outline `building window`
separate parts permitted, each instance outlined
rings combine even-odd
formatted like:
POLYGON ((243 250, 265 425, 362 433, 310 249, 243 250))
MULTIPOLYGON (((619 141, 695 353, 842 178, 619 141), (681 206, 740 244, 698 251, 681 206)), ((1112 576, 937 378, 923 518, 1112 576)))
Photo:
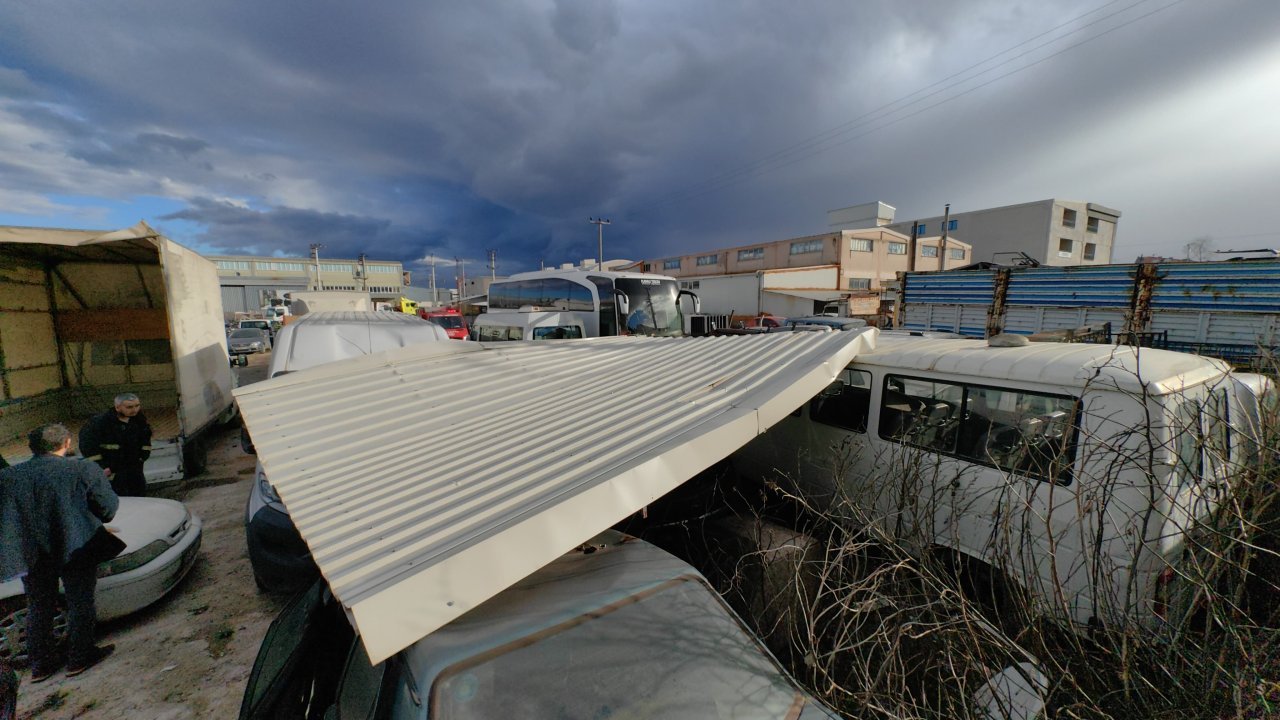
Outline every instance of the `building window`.
POLYGON ((920 246, 920 256, 925 257, 938 257, 938 246, 920 246))
POLYGON ((955 260, 961 260, 965 259, 965 250, 961 248, 948 248, 947 253, 947 258, 955 260))
POLYGON ((249 270, 249 261, 244 261, 217 260, 216 264, 219 269, 230 270, 249 270))
POLYGON ((852 290, 869 290, 871 287, 871 279, 867 278, 848 278, 848 288, 852 290))
POLYGON ((289 271, 300 272, 305 270, 306 266, 301 262, 270 262, 260 261, 256 263, 257 270, 282 271, 289 271))
POLYGON ((369 273, 394 273, 398 272, 396 266, 391 265, 369 264, 366 266, 369 273))
POLYGON ((1096 247, 1096 243, 1085 243, 1083 253, 1083 260, 1091 261, 1095 259, 1096 247))
POLYGON ((851 239, 850 247, 852 252, 873 252, 873 241, 870 239, 856 239, 851 239))
POLYGON ((907 252, 907 244, 900 242, 889 242, 887 248, 887 253, 890 255, 905 255, 907 252))
POLYGON ((1058 252, 1060 257, 1071 257, 1073 246, 1073 241, 1069 238, 1060 238, 1058 252))
POLYGON ((695 290, 700 288, 700 281, 693 281, 691 284, 691 289, 695 290))
POLYGON ((927 224, 923 223, 916 225, 916 232, 917 236, 921 236, 926 234, 927 228, 927 224))
POLYGON ((1062 226, 1069 228, 1074 228, 1076 224, 1077 211, 1064 208, 1062 216, 1062 226))
POLYGON ((738 261, 742 261, 763 259, 764 255, 764 248, 759 247, 737 251, 737 257, 738 261))
POLYGON ((646 273, 651 272, 651 264, 649 263, 643 263, 642 268, 642 272, 646 273))
POLYGON ((353 271, 352 265, 348 263, 320 263, 321 271, 325 272, 348 273, 352 273, 353 271))
POLYGON ((1095 217, 1089 217, 1087 220, 1087 232, 1092 233, 1097 233, 1099 230, 1099 218, 1095 217))
POLYGON ((681 259, 677 258, 678 259, 670 259, 664 260, 663 265, 664 270, 680 269, 681 265, 681 259))
POLYGON ((947 226, 947 231, 955 231, 958 227, 958 219, 949 219, 947 226))
POLYGON ((818 252, 822 251, 823 241, 820 239, 806 241, 794 242, 790 244, 790 254, 794 255, 818 252))
POLYGON ((698 256, 696 260, 696 266, 704 266, 717 265, 719 256, 717 254, 698 256))

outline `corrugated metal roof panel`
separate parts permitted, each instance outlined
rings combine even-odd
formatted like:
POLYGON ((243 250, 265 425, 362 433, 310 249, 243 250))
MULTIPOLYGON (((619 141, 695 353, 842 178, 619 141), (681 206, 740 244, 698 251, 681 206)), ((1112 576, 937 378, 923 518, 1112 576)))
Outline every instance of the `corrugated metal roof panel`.
POLYGON ((874 345, 874 331, 693 338, 609 338, 563 342, 513 343, 429 343, 315 368, 239 389, 236 394, 264 469, 284 500, 335 595, 350 612, 373 661, 378 662, 443 625, 731 453, 825 387, 857 353, 874 345))

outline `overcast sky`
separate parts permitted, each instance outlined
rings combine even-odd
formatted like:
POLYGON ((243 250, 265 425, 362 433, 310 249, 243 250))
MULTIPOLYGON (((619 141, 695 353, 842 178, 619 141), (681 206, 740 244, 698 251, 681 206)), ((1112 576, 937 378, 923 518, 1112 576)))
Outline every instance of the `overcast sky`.
POLYGON ((0 224, 117 229, 144 219, 174 239, 205 252, 306 256, 310 242, 324 243, 323 256, 402 260, 420 273, 423 257, 464 258, 469 274, 484 272, 486 250, 494 249, 501 274, 596 256, 596 230, 587 217, 608 217, 605 256, 638 259, 825 232, 827 210, 877 200, 896 206, 899 220, 991 207, 1055 197, 1099 203, 1122 211, 1115 261, 1153 252, 1181 256, 1188 241, 1209 236, 1214 248, 1280 247, 1280 2, 1269 0, 875 0, 690 2, 686 0, 543 0, 534 2, 167 0, 119 2, 49 0, 0 3, 0 224))

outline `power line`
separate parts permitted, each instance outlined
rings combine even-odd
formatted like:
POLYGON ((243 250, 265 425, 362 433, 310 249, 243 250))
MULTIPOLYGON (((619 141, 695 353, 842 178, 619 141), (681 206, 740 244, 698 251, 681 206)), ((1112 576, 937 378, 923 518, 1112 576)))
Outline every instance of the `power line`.
POLYGON ((1087 43, 1152 16, 1184 1, 1176 0, 1137 17, 1101 31, 1067 47, 937 101, 851 136, 837 139, 849 132, 900 113, 927 99, 956 88, 959 84, 976 79, 1048 46, 1126 12, 1151 0, 1140 0, 1027 50, 952 84, 922 95, 926 91, 948 82, 1034 41, 1121 1, 1113 1, 1085 13, 931 84, 883 105, 841 125, 784 148, 745 165, 667 195, 632 212, 631 216, 664 205, 691 199, 728 187, 760 174, 762 170, 777 170, 891 126, 917 114, 955 100, 1007 77, 1024 71, 1087 43), (914 98, 893 110, 888 109, 914 98), (802 151, 808 151, 793 157, 786 157, 802 151))

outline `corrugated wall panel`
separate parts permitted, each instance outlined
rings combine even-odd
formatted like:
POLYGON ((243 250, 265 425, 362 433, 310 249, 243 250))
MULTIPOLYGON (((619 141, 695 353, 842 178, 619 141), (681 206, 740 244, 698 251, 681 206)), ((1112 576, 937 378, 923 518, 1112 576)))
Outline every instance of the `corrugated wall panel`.
POLYGON ((905 300, 908 304, 915 303, 950 303, 973 304, 987 306, 992 302, 994 272, 986 269, 976 271, 951 271, 944 273, 908 273, 905 278, 905 300))
POLYGON ((1131 298, 1135 265, 1115 266, 1014 268, 1010 272, 1010 279, 1006 299, 1007 306, 1080 307, 1100 307, 1119 308, 1128 307, 1131 298))
POLYGON ((1280 258, 1255 261, 1233 261, 1202 263, 1168 263, 1159 266, 1158 279, 1152 294, 1152 308, 1159 310, 1196 310, 1218 312, 1229 310, 1239 312, 1280 313, 1280 258))

